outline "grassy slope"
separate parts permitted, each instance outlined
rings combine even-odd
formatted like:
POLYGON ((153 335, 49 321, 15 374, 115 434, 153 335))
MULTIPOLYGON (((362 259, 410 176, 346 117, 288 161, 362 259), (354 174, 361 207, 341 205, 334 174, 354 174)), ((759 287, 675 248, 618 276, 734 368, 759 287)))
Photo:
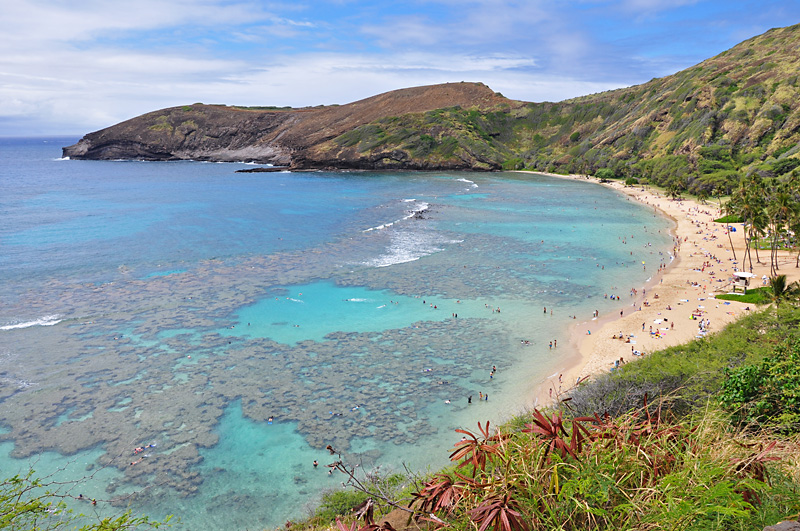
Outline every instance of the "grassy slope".
POLYGON ((739 171, 751 169, 770 171, 775 160, 798 156, 800 149, 800 84, 800 25, 770 30, 692 68, 641 85, 555 103, 536 103, 498 106, 489 110, 452 108, 385 119, 356 128, 321 146, 324 152, 346 152, 352 156, 376 159, 384 154, 401 152, 425 165, 472 162, 479 168, 528 168, 550 171, 591 173, 606 166, 622 176, 639 175, 661 185, 677 177, 689 188, 726 187, 736 179, 739 171))

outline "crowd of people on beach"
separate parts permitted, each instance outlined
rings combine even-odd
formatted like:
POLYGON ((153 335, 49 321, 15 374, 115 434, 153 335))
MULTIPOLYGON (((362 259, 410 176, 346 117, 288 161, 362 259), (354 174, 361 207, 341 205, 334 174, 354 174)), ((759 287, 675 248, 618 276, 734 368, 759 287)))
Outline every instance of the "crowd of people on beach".
MULTIPOLYGON (((721 212, 698 206, 685 205, 676 201, 667 203, 656 193, 652 195, 643 194, 638 197, 645 204, 652 205, 654 209, 664 208, 679 211, 674 216, 687 219, 694 229, 693 233, 686 234, 685 228, 680 236, 674 234, 672 253, 668 259, 662 252, 655 277, 651 282, 654 293, 648 299, 646 290, 629 289, 629 297, 641 300, 640 304, 634 301, 634 312, 645 310, 655 317, 648 329, 646 321, 641 323, 641 331, 647 344, 653 346, 649 341, 660 341, 680 327, 680 332, 676 337, 686 337, 690 330, 679 324, 684 315, 691 320, 698 321, 696 337, 704 337, 710 329, 711 322, 706 305, 721 308, 731 302, 716 302, 714 292, 727 292, 736 280, 734 273, 740 271, 740 265, 732 254, 726 257, 719 256, 721 252, 732 253, 728 244, 722 238, 735 228, 713 223, 714 219, 721 216, 721 212), (686 245, 693 247, 685 256, 692 261, 702 258, 696 265, 689 266, 687 275, 679 280, 686 285, 684 296, 676 303, 675 293, 680 290, 674 278, 670 279, 671 298, 663 301, 657 289, 664 284, 667 267, 686 245), (690 311, 692 297, 699 303, 690 311), (668 318, 668 312, 676 314, 668 318)), ((621 332, 593 340, 593 346, 599 341, 605 345, 606 337, 630 344, 630 356, 645 356, 645 351, 636 346, 636 332, 621 332)), ((618 370, 625 362, 624 355, 607 360, 607 370, 618 370)), ((620 309, 619 322, 629 326, 631 319, 627 317, 632 314, 620 309)), ((612 300, 621 300, 614 288, 603 296, 612 300)), ((735 317, 734 306, 725 312, 727 316, 735 317)), ((599 311, 593 311, 592 320, 598 319, 599 311)), ((594 329, 588 328, 585 335, 590 337, 594 329)), ((627 238, 621 238, 623 244, 629 243, 627 238)), ((763 275, 762 283, 766 282, 767 276, 763 275)), ((578 383, 587 377, 578 377, 578 383)), ((610 353, 614 350, 604 347, 610 353)), ((741 309, 747 311, 749 306, 741 309)))

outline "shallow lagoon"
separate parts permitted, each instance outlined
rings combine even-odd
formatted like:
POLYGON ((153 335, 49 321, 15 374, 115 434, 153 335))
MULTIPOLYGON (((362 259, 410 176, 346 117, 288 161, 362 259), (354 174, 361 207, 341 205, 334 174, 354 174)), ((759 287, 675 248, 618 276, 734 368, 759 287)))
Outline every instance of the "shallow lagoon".
POLYGON ((478 421, 500 421, 530 404, 533 388, 562 368, 571 354, 566 342, 570 328, 594 310, 618 312, 631 287, 640 287, 658 264, 669 259, 668 221, 608 190, 586 183, 515 174, 234 174, 237 165, 189 163, 101 163, 57 160, 59 144, 19 141, 3 151, 0 208, 9 215, 0 238, 3 304, 0 310, 0 408, 1 470, 15 470, 39 454, 38 471, 77 456, 92 463, 69 464, 67 471, 80 479, 91 465, 109 471, 107 481, 80 486, 110 510, 130 505, 156 516, 181 514, 185 529, 215 529, 232 520, 236 529, 272 527, 304 514, 322 490, 340 484, 310 462, 327 463, 327 443, 345 452, 351 462, 397 470, 405 463, 415 470, 444 464, 457 427, 473 428, 478 421), (132 449, 154 442, 145 459, 132 449), (477 403, 477 392, 489 393, 490 401, 477 403), (622 302, 602 298, 604 293, 622 295, 622 302), (560 339, 558 350, 546 347, 551 339, 560 339))

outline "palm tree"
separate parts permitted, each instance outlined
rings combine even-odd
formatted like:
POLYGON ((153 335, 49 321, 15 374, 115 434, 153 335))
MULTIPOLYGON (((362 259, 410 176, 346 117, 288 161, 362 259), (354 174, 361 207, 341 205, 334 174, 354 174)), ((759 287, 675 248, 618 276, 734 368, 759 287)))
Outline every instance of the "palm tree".
POLYGON ((780 235, 784 234, 787 226, 794 217, 798 215, 798 211, 799 207, 789 186, 785 183, 781 183, 774 187, 772 196, 769 200, 768 205, 767 212, 771 234, 771 275, 776 276, 778 271, 777 254, 780 235))
MULTIPOLYGON (((730 197, 725 204, 721 209, 727 216, 733 216, 736 208, 735 202, 733 197, 730 197)), ((732 254, 733 252, 734 261, 738 261, 738 258, 736 257, 735 248, 732 242, 731 232, 731 228, 730 223, 726 223, 726 231, 729 238, 732 254)))
POLYGON ((667 194, 673 201, 681 198, 682 192, 681 186, 677 182, 673 181, 668 184, 667 190, 667 194))
MULTIPOLYGON (((766 202, 765 195, 765 188, 761 178, 755 173, 744 178, 735 193, 736 199, 735 203, 737 213, 746 225, 743 236, 745 240, 745 256, 742 261, 749 261, 751 273, 753 268, 751 250, 753 243, 762 231, 765 224, 764 211, 766 202)), ((757 263, 761 262, 756 248, 757 263)))
POLYGON ((786 275, 776 275, 769 279, 770 296, 773 302, 775 302, 777 308, 781 301, 795 299, 800 293, 800 284, 796 281, 788 285, 786 275))

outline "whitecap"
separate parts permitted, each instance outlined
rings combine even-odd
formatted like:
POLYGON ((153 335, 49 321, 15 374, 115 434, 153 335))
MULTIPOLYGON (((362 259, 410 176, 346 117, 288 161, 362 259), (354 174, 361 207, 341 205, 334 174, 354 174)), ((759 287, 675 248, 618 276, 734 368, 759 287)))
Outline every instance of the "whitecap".
POLYGON ((9 330, 26 328, 36 326, 52 326, 62 321, 61 316, 57 315, 49 315, 30 321, 21 322, 0 326, 0 330, 9 330))
POLYGON ((446 244, 460 243, 460 241, 446 239, 436 232, 428 231, 410 231, 396 231, 392 233, 390 241, 385 253, 373 259, 365 261, 364 265, 375 267, 387 267, 393 265, 415 261, 434 253, 443 251, 446 244))

